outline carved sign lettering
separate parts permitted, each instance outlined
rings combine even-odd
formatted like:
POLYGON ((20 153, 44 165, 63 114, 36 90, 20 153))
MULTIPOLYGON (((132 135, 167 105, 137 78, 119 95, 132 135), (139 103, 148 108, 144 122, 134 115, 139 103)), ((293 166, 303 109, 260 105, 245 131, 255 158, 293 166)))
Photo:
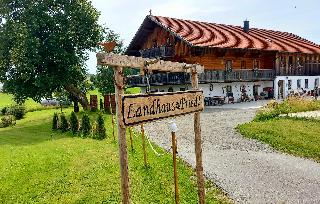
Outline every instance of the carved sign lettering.
POLYGON ((196 112, 202 111, 204 107, 204 97, 202 91, 188 91, 184 92, 164 93, 145 94, 133 95, 122 96, 122 101, 123 121, 126 126, 135 125, 140 123, 147 122, 159 119, 181 115, 196 112))

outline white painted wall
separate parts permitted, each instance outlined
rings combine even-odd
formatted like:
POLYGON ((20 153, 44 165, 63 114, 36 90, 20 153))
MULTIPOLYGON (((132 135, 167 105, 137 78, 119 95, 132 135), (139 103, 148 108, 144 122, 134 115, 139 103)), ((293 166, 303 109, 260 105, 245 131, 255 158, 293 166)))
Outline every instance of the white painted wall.
MULTIPOLYGON (((204 91, 204 97, 223 96, 221 97, 226 96, 226 89, 225 87, 229 85, 232 86, 232 90, 235 101, 239 100, 241 96, 241 94, 240 87, 244 85, 246 86, 246 90, 249 97, 253 99, 253 86, 256 85, 260 85, 260 87, 258 87, 258 91, 259 95, 262 91, 263 93, 263 88, 268 87, 273 87, 273 81, 262 81, 258 82, 243 82, 221 83, 211 83, 213 86, 212 92, 210 89, 210 83, 208 84, 199 84, 199 88, 204 91)), ((172 87, 174 92, 179 91, 183 88, 186 90, 190 90, 192 89, 191 85, 165 85, 163 86, 153 86, 151 87, 151 91, 164 92, 168 92, 169 87, 172 87)), ((145 93, 146 89, 144 86, 143 88, 141 88, 142 92, 145 93)))
POLYGON ((316 78, 319 82, 320 78, 320 76, 277 76, 275 80, 275 84, 274 89, 275 98, 279 99, 280 97, 278 83, 281 80, 283 80, 284 88, 284 97, 287 97, 290 91, 297 92, 302 90, 302 89, 308 92, 309 91, 314 90, 315 86, 316 78), (297 82, 300 78, 301 82, 301 87, 300 90, 297 86, 297 82), (289 85, 288 87, 289 81, 290 80, 292 81, 291 85, 291 89, 289 91, 289 85), (305 79, 308 79, 308 87, 306 87, 305 79))

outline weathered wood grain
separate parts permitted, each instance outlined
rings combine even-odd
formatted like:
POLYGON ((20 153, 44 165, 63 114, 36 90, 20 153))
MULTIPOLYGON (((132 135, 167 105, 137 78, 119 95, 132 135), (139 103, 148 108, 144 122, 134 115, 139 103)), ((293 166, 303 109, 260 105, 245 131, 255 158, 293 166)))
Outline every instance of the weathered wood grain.
POLYGON ((188 91, 184 92, 166 93, 145 94, 131 95, 123 96, 122 102, 123 118, 123 123, 127 126, 133 125, 164 118, 196 112, 202 111, 204 107, 204 97, 202 91, 188 91))
POLYGON ((190 64, 182 63, 152 59, 124 55, 120 55, 111 53, 97 53, 97 65, 114 66, 128 67, 145 69, 150 72, 154 71, 175 72, 191 72, 191 69, 194 68, 196 69, 198 73, 202 73, 204 68, 200 65, 196 64, 190 64))

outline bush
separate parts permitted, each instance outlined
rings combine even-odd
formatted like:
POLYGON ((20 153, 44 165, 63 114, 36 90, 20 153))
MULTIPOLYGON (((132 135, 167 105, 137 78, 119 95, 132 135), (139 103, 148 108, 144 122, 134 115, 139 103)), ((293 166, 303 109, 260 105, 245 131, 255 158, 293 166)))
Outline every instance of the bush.
POLYGON ((74 135, 78 132, 78 127, 79 123, 77 115, 73 112, 72 111, 70 118, 70 124, 71 130, 74 135))
POLYGON ((63 131, 61 132, 65 132, 68 131, 69 127, 68 129, 68 122, 64 114, 62 113, 60 116, 60 129, 63 131))
POLYGON ((88 115, 86 114, 84 114, 82 118, 82 122, 81 127, 83 137, 86 137, 90 135, 91 128, 90 119, 88 115))
POLYGON ((59 124, 58 114, 56 113, 54 113, 52 121, 52 130, 56 130, 60 127, 58 126, 59 124))
POLYGON ((256 115, 254 119, 254 121, 264 121, 269 120, 273 118, 278 117, 280 113, 275 109, 265 108, 263 108, 263 109, 259 111, 256 115))
POLYGON ((97 119, 96 130, 96 138, 100 140, 102 140, 106 138, 106 130, 104 121, 102 113, 101 115, 100 113, 97 119))
POLYGON ((15 105, 11 106, 7 112, 7 114, 12 115, 14 116, 16 120, 19 120, 23 118, 25 114, 25 107, 22 105, 15 105))
POLYGON ((15 117, 11 115, 7 115, 1 118, 1 127, 5 127, 12 126, 16 124, 15 119, 15 117))
POLYGON ((271 119, 277 117, 281 114, 286 114, 298 112, 312 111, 316 110, 320 110, 320 102, 312 100, 309 100, 301 97, 293 96, 294 97, 290 97, 282 102, 283 103, 277 103, 276 101, 272 101, 265 106, 267 107, 262 108, 257 114, 254 120, 255 121, 262 121, 271 119))
POLYGON ((1 115, 6 115, 9 109, 8 107, 3 107, 1 110, 1 115))

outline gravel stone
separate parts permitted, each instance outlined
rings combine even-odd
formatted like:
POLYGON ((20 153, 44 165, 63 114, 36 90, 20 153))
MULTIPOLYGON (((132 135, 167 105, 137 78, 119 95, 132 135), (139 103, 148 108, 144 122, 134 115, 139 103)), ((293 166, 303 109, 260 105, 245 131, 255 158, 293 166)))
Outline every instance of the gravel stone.
MULTIPOLYGON (((229 195, 231 199, 238 203, 320 203, 320 164, 307 159, 296 157, 273 150, 271 147, 255 140, 245 138, 235 131, 235 127, 239 124, 251 121, 255 114, 256 109, 210 109, 206 108, 201 115, 202 142, 203 154, 203 164, 206 177, 212 180, 229 195)), ((195 167, 194 139, 193 124, 193 114, 174 118, 178 128, 177 136, 178 146, 178 156, 195 167)), ((171 135, 168 126, 168 122, 174 119, 165 119, 154 122, 145 124, 145 130, 150 139, 169 152, 171 149, 171 135)))

